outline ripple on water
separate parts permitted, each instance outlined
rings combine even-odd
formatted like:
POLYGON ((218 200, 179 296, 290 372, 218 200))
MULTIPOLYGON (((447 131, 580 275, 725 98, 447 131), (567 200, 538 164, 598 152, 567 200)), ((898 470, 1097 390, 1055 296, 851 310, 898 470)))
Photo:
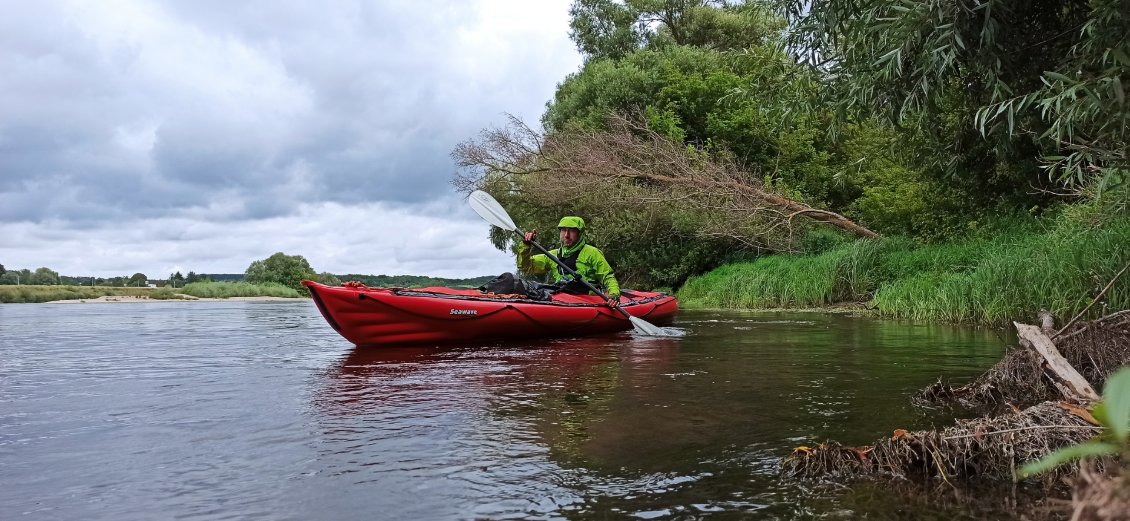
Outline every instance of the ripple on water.
MULTIPOLYGON (((797 445, 832 439, 865 442, 925 419, 907 405, 906 392, 942 376, 969 377, 996 359, 996 340, 974 331, 815 315, 688 312, 679 317, 682 339, 626 335, 447 348, 354 349, 336 336, 309 302, 279 303, 181 303, 0 306, 0 512, 17 512, 22 519, 106 519, 199 518, 342 519, 381 516, 393 519, 677 519, 707 516, 786 518, 810 514, 797 498, 833 496, 778 479, 779 459, 797 445)), ((817 506, 831 512, 839 507, 830 500, 817 506)))

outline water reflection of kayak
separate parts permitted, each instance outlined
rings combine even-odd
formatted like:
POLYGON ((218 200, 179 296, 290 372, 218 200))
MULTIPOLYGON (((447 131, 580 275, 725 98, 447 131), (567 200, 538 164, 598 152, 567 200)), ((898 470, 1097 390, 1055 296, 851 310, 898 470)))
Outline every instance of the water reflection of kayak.
MULTIPOLYGON (((390 289, 348 286, 332 287, 305 280, 314 301, 329 324, 341 335, 358 346, 373 346, 464 343, 469 340, 587 335, 628 330, 633 327, 626 317, 604 304, 598 296, 556 294, 551 301, 535 301, 515 295, 485 294, 479 291, 442 288, 390 289)), ((621 300, 623 309, 632 316, 658 323, 670 323, 678 309, 677 299, 664 293, 625 291, 621 300)))

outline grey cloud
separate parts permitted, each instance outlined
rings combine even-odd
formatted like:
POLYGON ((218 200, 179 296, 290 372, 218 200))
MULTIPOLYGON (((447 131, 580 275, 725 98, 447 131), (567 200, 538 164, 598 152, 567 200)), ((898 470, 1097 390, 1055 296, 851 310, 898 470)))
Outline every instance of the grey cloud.
MULTIPOLYGON (((530 17, 530 33, 508 33, 524 26, 499 18, 497 10, 544 9, 542 3, 446 2, 403 3, 250 1, 126 2, 110 7, 95 3, 34 2, 9 5, 0 19, 0 226, 56 233, 58 244, 112 255, 115 229, 134 228, 186 243, 151 243, 153 235, 139 234, 137 260, 148 252, 186 254, 186 245, 216 252, 216 234, 295 215, 301 208, 332 203, 360 206, 381 202, 397 215, 436 215, 447 219, 478 220, 452 205, 450 149, 511 111, 535 122, 555 83, 580 62, 569 44, 560 45, 568 26, 540 27, 544 19, 530 17), (149 230, 148 223, 178 223, 180 232, 149 230), (540 38, 548 31, 558 33, 552 51, 540 38)), ((4 240, 21 241, 23 252, 37 251, 63 259, 67 250, 23 236, 4 240)), ((414 254, 439 258, 448 249, 408 245, 399 264, 406 267, 414 254)), ((486 227, 476 222, 451 229, 476 231, 467 247, 485 246, 486 227)), ((434 259, 412 265, 440 269, 434 259)), ((563 16, 569 1, 561 0, 555 10, 563 16)), ((263 233, 288 233, 284 226, 263 233)), ((132 252, 122 258, 138 263, 132 252)))

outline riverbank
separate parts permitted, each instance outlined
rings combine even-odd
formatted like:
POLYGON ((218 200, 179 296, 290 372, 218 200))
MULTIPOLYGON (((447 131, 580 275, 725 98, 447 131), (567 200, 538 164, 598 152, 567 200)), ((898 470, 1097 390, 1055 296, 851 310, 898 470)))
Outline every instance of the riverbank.
POLYGON ((1090 306, 1089 315, 1093 317, 1130 307, 1130 276, 1116 277, 1130 262, 1130 218, 1110 219, 1099 228, 1086 222, 1061 217, 1055 219, 1029 220, 1005 229, 971 235, 968 239, 941 244, 920 244, 905 238, 853 241, 814 255, 774 255, 747 262, 726 265, 701 276, 690 278, 677 294, 684 308, 748 309, 853 307, 870 309, 883 316, 929 320, 999 324, 1013 320, 1034 321, 1042 308, 1062 317, 1072 317, 1090 306))
POLYGON ((261 296, 216 298, 201 298, 183 294, 175 294, 173 298, 163 299, 154 299, 143 296, 104 296, 86 299, 77 299, 57 300, 45 302, 52 304, 75 304, 98 303, 135 303, 172 302, 206 302, 229 301, 256 302, 294 301, 306 299, 304 297, 283 297, 261 296))
POLYGON ((90 301, 117 302, 160 301, 206 299, 218 300, 275 298, 283 300, 305 298, 307 294, 289 287, 273 284, 250 284, 242 282, 231 283, 221 282, 193 282, 181 288, 162 287, 164 288, 62 286, 58 285, 50 286, 0 286, 0 303, 38 303, 72 301, 78 303, 90 301))

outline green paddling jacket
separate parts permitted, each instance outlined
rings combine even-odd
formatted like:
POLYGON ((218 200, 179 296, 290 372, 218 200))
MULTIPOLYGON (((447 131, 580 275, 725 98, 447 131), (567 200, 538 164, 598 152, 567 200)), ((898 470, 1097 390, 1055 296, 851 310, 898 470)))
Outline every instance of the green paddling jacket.
MULTIPOLYGON (((583 238, 571 248, 562 250, 561 248, 550 250, 550 253, 570 265, 575 257, 575 271, 585 280, 604 291, 609 297, 618 298, 621 290, 611 268, 600 249, 589 245, 583 238)), ((531 255, 530 246, 519 242, 517 261, 519 270, 530 275, 542 275, 552 273, 554 284, 560 283, 563 279, 567 281, 572 279, 572 275, 568 274, 544 254, 531 255)))

